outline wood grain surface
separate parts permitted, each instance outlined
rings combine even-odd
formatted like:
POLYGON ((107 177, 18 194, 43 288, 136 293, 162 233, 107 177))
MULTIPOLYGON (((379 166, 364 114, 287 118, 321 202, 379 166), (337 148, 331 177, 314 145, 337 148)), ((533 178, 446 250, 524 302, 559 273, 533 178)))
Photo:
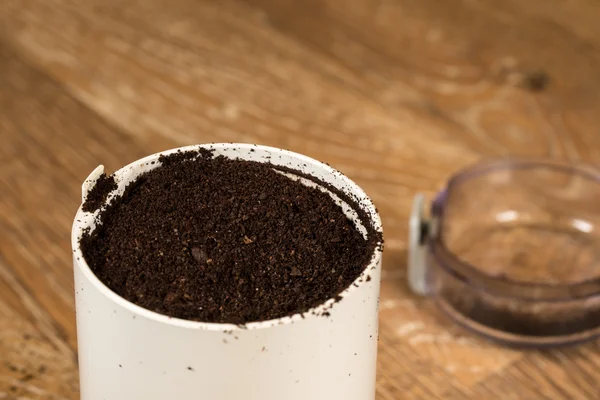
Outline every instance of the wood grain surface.
POLYGON ((483 157, 514 154, 552 157, 600 164, 600 3, 593 0, 419 0, 249 0, 245 1, 173 0, 0 0, 0 399, 78 399, 78 387, 70 238, 71 222, 80 200, 80 183, 101 162, 110 172, 144 155, 186 144, 220 141, 252 142, 287 148, 326 161, 356 180, 372 197, 382 213, 387 238, 381 306, 381 327, 377 399, 600 399, 600 343, 550 351, 520 351, 504 349, 460 331, 437 314, 430 301, 411 296, 405 283, 407 220, 414 192, 432 195, 454 171, 483 157))

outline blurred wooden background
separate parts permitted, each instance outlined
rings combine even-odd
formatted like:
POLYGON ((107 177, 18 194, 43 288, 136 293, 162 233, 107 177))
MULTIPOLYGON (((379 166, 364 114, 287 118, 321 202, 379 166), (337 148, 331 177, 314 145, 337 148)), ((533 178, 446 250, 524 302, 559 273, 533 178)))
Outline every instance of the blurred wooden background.
POLYGON ((142 156, 168 148, 199 142, 226 141, 252 142, 287 148, 326 161, 355 179, 370 194, 381 210, 387 238, 382 299, 377 399, 600 399, 600 348, 598 343, 547 352, 506 350, 459 331, 437 314, 430 302, 410 295, 405 282, 406 225, 413 194, 420 190, 431 196, 452 172, 482 157, 511 154, 540 155, 600 163, 600 3, 593 0, 303 0, 252 0, 240 1, 146 0, 0 0, 0 399, 77 399, 76 340, 73 306, 70 225, 80 201, 80 183, 101 162, 111 171, 142 156))

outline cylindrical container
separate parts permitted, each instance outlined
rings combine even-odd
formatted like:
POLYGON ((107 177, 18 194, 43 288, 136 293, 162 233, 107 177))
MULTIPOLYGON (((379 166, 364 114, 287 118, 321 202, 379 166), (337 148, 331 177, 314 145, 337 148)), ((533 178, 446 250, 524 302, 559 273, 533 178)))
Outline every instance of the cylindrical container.
MULTIPOLYGON (((114 293, 97 278, 84 259, 78 242, 84 230, 95 227, 95 214, 83 212, 80 207, 74 222, 72 233, 78 335, 81 400, 320 400, 368 400, 374 398, 378 331, 378 308, 382 251, 379 245, 365 270, 341 295, 342 299, 337 302, 332 299, 308 312, 274 320, 237 325, 196 322, 168 317, 137 306, 114 293)), ((196 150, 200 147, 213 149, 216 155, 247 160, 269 162, 277 166, 288 167, 313 176, 350 196, 367 214, 376 230, 381 232, 381 224, 376 208, 364 192, 351 180, 328 166, 305 156, 275 148, 242 144, 211 144, 171 150, 143 158, 121 169, 114 174, 119 187, 109 198, 122 193, 126 185, 142 173, 160 166, 158 156, 176 151, 196 150)), ((360 228, 360 222, 355 212, 336 196, 330 192, 346 213, 360 228)), ((99 167, 84 184, 84 193, 101 172, 99 167)))
POLYGON ((504 159, 485 162, 461 172, 454 176, 432 202, 430 221, 422 218, 423 198, 417 197, 411 225, 412 235, 409 268, 410 285, 415 292, 431 296, 440 309, 459 325, 500 343, 522 347, 546 347, 578 343, 600 337, 600 175, 593 169, 550 160, 504 159))

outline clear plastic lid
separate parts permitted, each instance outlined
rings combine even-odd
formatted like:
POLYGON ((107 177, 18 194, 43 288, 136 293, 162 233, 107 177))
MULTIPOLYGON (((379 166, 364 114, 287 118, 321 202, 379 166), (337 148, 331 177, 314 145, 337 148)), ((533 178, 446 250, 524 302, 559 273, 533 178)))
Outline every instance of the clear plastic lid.
POLYGON ((578 343, 600 336, 600 176, 591 169, 552 161, 522 160, 511 159, 490 161, 465 170, 454 176, 433 201, 429 218, 424 217, 424 198, 417 195, 410 224, 411 238, 409 253, 409 283, 414 292, 432 297, 442 311, 459 324, 487 337, 510 345, 538 347, 578 343))

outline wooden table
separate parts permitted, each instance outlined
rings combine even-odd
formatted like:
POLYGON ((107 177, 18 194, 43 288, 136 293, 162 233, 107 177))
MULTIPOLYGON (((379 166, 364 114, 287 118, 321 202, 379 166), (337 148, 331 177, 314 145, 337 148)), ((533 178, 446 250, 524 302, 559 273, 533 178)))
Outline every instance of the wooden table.
POLYGON ((571 349, 522 352, 501 348, 459 331, 438 315, 430 302, 410 295, 405 282, 406 227, 412 196, 417 190, 432 195, 452 172, 482 157, 512 154, 556 157, 575 161, 600 162, 600 3, 593 0, 510 0, 500 1, 452 0, 260 0, 234 1, 0 0, 0 399, 77 399, 78 389, 70 237, 71 221, 80 201, 80 183, 101 162, 111 171, 142 156, 168 148, 199 142, 224 141, 253 142, 292 149, 332 164, 362 185, 381 209, 387 240, 381 307, 378 399, 600 399, 600 348, 597 342, 571 349))

